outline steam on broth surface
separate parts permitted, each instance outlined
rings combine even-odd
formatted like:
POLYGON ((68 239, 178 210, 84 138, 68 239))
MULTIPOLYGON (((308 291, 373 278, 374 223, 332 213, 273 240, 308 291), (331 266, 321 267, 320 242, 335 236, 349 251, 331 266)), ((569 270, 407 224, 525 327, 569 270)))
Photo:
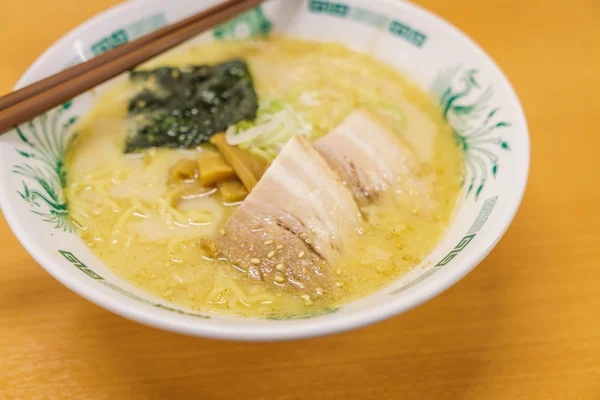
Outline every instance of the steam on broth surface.
MULTIPOLYGON (((195 310, 243 316, 281 316, 303 314, 340 305, 375 291, 420 263, 438 242, 450 222, 460 190, 463 159, 449 128, 429 96, 385 64, 340 45, 276 37, 260 41, 220 42, 172 52, 143 66, 144 71, 164 66, 212 65, 240 59, 247 63, 259 104, 255 120, 232 123, 225 134, 216 135, 194 148, 140 148, 129 154, 123 152, 133 142, 131 133, 144 124, 131 110, 131 99, 147 88, 156 89, 155 81, 119 81, 79 124, 67 158, 67 196, 70 215, 81 237, 99 257, 120 276, 152 293, 195 310), (247 154, 261 173, 242 176, 222 146, 247 154), (232 240, 246 227, 239 224, 248 220, 268 224, 232 240), (385 160, 386 148, 374 138, 392 141, 399 151, 385 160), (287 207, 284 214, 295 218, 287 225, 273 213, 276 207, 287 207), (314 212, 322 225, 298 224, 314 212), (305 165, 294 157, 303 149, 307 152, 305 165), (343 226, 331 226, 325 216, 330 218, 343 226), (280 205, 284 195, 295 200, 280 205), (363 160, 351 159, 359 151, 363 160), (310 169, 312 158, 319 168, 310 169), (249 187, 247 180, 256 179, 249 187)), ((176 80, 180 70, 167 70, 176 80)), ((135 103, 143 108, 149 105, 146 100, 135 103)))

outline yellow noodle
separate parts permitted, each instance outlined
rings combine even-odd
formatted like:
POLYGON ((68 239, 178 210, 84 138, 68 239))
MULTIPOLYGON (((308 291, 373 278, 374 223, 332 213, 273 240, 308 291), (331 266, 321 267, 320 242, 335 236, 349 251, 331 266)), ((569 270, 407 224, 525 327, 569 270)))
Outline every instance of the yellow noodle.
POLYGON ((112 236, 116 236, 120 234, 123 228, 126 224, 135 210, 135 208, 134 207, 130 207, 121 214, 113 226, 112 231, 112 236))

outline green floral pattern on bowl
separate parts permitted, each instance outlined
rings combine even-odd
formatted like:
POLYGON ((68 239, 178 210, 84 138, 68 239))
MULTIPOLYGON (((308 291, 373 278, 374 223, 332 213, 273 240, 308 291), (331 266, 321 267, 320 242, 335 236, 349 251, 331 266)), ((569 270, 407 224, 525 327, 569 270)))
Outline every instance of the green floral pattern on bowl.
POLYGON ((510 127, 511 124, 498 118, 501 108, 493 106, 493 90, 490 86, 483 88, 476 78, 478 71, 474 69, 465 69, 460 65, 443 70, 434 81, 431 91, 439 103, 444 119, 450 123, 453 128, 455 139, 465 155, 466 169, 466 177, 463 183, 466 187, 466 195, 473 194, 477 201, 490 175, 495 178, 499 170, 499 152, 510 150, 509 143, 496 133, 498 129, 510 127))
POLYGON ((76 121, 76 117, 65 115, 72 103, 68 102, 62 106, 38 117, 26 124, 16 128, 17 133, 27 148, 16 150, 19 154, 28 160, 14 167, 13 172, 27 178, 22 181, 22 189, 18 192, 22 199, 28 203, 32 212, 38 215, 46 222, 54 224, 56 228, 71 232, 73 227, 68 215, 66 201, 63 192, 66 182, 65 172, 63 168, 63 162, 66 150, 69 130, 76 121))

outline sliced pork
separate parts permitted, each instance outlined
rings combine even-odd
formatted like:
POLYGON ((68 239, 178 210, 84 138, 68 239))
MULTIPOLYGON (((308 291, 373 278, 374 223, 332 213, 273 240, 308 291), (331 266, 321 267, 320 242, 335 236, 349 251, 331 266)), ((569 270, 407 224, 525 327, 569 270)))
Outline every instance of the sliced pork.
POLYGON ((229 219, 216 242, 216 246, 220 255, 247 272, 251 279, 260 280, 312 296, 320 297, 333 294, 336 289, 329 264, 336 259, 349 244, 359 225, 361 219, 359 210, 349 191, 320 155, 302 137, 295 137, 288 142, 243 203, 229 219))
POLYGON ((315 142, 314 147, 338 175, 349 189, 360 206, 366 205, 375 200, 384 192, 396 187, 398 183, 404 181, 408 186, 415 177, 411 171, 416 163, 412 150, 396 135, 365 110, 355 110, 343 122, 329 133, 315 142))

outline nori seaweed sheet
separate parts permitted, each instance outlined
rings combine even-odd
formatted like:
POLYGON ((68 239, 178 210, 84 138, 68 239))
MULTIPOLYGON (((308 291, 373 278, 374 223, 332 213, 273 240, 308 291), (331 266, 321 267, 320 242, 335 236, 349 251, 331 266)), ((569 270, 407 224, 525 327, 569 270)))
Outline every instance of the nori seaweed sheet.
POLYGON ((249 70, 244 60, 233 60, 221 64, 192 66, 184 68, 163 67, 152 70, 131 71, 130 78, 133 82, 150 83, 130 101, 128 107, 129 115, 135 119, 135 131, 126 144, 125 152, 130 153, 153 147, 191 148, 209 140, 213 134, 224 131, 231 125, 242 120, 254 120, 258 107, 258 101, 249 70))

